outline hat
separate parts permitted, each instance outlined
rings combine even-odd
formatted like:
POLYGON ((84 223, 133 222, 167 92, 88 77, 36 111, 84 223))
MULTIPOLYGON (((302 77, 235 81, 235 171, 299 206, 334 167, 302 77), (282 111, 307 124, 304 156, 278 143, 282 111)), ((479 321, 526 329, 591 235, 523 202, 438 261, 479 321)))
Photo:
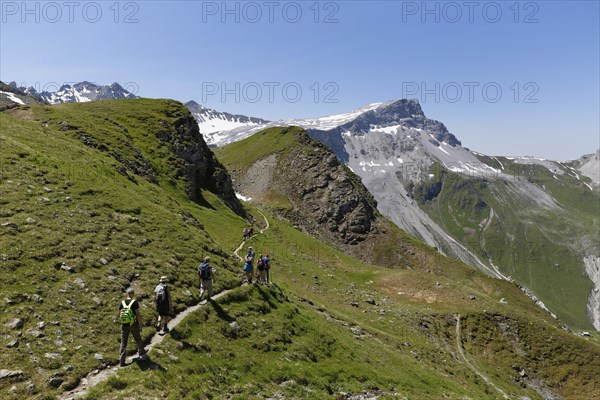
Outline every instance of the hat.
POLYGON ((166 276, 161 276, 160 281, 161 283, 166 282, 168 282, 168 277, 166 276))
POLYGON ((134 289, 131 287, 127 289, 126 292, 128 294, 132 294, 134 293, 134 289))
POLYGON ((204 261, 208 262, 206 261, 210 261, 210 257, 208 256, 206 256, 204 260, 204 261))
POLYGON ((250 246, 249 245, 248 250, 252 250, 253 248, 254 247, 250 246))

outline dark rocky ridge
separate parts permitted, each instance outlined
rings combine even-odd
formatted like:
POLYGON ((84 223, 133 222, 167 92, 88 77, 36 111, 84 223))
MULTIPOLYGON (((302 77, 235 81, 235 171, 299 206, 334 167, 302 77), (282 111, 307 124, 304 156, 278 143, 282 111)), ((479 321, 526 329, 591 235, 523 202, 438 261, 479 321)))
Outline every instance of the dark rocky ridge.
POLYGON ((236 180, 241 192, 259 198, 269 192, 285 197, 291 204, 290 209, 280 209, 276 211, 297 226, 310 233, 319 235, 328 241, 343 245, 355 245, 363 241, 375 230, 375 221, 378 215, 376 210, 377 204, 374 198, 362 184, 359 178, 340 162, 326 146, 311 138, 306 131, 296 127, 281 128, 281 134, 297 136, 295 144, 285 152, 275 153, 262 160, 257 161, 255 165, 263 163, 259 169, 261 176, 250 172, 236 180), (261 184, 259 180, 268 181, 261 184))
POLYGON ((200 189, 207 189, 215 193, 225 201, 227 205, 239 215, 244 215, 243 207, 235 195, 231 178, 223 165, 219 162, 206 143, 199 131, 197 123, 187 109, 185 115, 170 124, 166 121, 161 121, 161 128, 156 132, 156 136, 171 147, 172 151, 176 158, 170 161, 176 172, 176 177, 183 177, 188 184, 187 193, 191 200, 198 203, 202 202, 200 189))

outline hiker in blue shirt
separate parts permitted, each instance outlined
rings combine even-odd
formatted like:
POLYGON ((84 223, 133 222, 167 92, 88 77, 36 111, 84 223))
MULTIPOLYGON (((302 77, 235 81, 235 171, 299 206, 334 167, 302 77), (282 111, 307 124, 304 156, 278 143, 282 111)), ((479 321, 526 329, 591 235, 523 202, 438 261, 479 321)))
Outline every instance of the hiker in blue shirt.
POLYGON ((252 247, 249 247, 248 252, 244 260, 244 269, 243 269, 247 279, 249 285, 252 283, 253 273, 253 264, 255 255, 254 251, 252 247))

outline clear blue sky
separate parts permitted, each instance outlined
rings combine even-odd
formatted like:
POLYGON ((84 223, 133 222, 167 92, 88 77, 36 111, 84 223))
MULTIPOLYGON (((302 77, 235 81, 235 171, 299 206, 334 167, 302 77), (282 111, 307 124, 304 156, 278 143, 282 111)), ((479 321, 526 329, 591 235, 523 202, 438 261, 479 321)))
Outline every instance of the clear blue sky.
POLYGON ((102 84, 118 82, 145 97, 173 98, 183 101, 193 99, 206 106, 225 111, 272 119, 321 116, 350 111, 368 103, 408 97, 419 99, 427 116, 442 121, 468 148, 492 155, 533 155, 562 160, 573 159, 600 148, 599 86, 600 11, 598 1, 460 2, 363 1, 258 1, 254 2, 148 1, 114 1, 39 2, 1 1, 0 79, 39 88, 86 80, 102 84))

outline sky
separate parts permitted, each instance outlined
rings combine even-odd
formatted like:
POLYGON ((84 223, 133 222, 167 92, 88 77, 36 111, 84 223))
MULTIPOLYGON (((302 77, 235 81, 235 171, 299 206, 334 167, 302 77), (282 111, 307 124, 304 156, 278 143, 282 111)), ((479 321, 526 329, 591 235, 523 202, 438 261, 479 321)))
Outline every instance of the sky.
POLYGON ((61 85, 85 80, 100 84, 119 83, 139 96, 194 101, 217 110, 271 119, 308 118, 347 112, 367 104, 403 98, 418 98, 427 117, 441 121, 469 149, 491 155, 529 155, 564 161, 578 158, 600 149, 600 1, 179 1, 69 1, 29 2, 1 0, 0 5, 0 80, 41 89, 55 89, 61 85))

